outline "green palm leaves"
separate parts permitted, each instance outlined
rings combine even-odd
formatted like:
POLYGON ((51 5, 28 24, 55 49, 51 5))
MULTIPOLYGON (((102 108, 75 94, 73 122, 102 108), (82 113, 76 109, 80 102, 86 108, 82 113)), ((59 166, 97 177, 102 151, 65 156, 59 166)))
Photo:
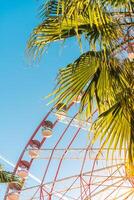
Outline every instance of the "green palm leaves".
POLYGON ((98 140, 100 141, 103 147, 113 148, 113 155, 115 149, 119 148, 121 154, 122 149, 127 149, 126 157, 132 164, 134 161, 134 69, 133 62, 124 57, 127 57, 127 53, 120 58, 122 48, 130 48, 134 39, 133 30, 133 1, 127 0, 101 0, 103 1, 97 0, 54 0, 49 2, 42 6, 41 15, 43 19, 42 23, 34 29, 32 34, 28 43, 28 50, 32 53, 34 58, 41 55, 49 43, 59 40, 64 40, 68 38, 76 36, 81 46, 81 36, 84 35, 89 44, 89 51, 83 54, 75 61, 59 71, 57 79, 57 88, 53 93, 57 104, 63 102, 68 105, 82 93, 82 97, 80 107, 80 111, 87 120, 96 107, 98 110, 98 117, 92 126, 94 133, 93 145, 98 140))
MULTIPOLYGON (((82 99, 82 107, 85 108, 87 104, 88 110, 91 110, 92 104, 92 100, 96 100, 99 111, 100 110, 104 111, 115 101, 116 95, 119 91, 120 93, 121 88, 125 88, 127 83, 124 77, 124 73, 122 69, 122 64, 118 59, 114 58, 110 58, 107 52, 107 57, 106 57, 104 52, 100 51, 97 52, 91 51, 88 52, 83 54, 73 63, 69 65, 65 68, 61 69, 57 78, 58 82, 58 89, 54 92, 56 95, 57 99, 59 99, 62 101, 66 100, 66 103, 70 103, 74 98, 84 91, 82 99), (104 108, 102 108, 102 105, 104 105, 104 108)), ((130 63, 128 61, 126 65, 127 67, 130 63)))
POLYGON ((23 181, 19 178, 20 177, 12 174, 14 173, 8 172, 3 170, 1 166, 0 167, 0 183, 9 183, 14 182, 18 184, 21 184, 22 182, 23 181))
POLYGON ((35 58, 40 55, 41 55, 47 45, 52 42, 59 40, 63 40, 70 37, 76 36, 80 43, 80 37, 83 33, 87 39, 90 43, 90 46, 96 49, 99 44, 100 48, 109 46, 110 49, 118 40, 120 36, 121 38, 122 33, 121 29, 118 24, 116 19, 111 16, 103 7, 100 2, 96 3, 97 2, 90 3, 86 0, 80 1, 77 0, 73 1, 66 1, 60 0, 62 1, 49 1, 43 8, 41 14, 44 20, 37 28, 35 28, 32 34, 28 43, 28 48, 33 54, 35 58))
POLYGON ((19 177, 15 176, 13 176, 13 174, 9 172, 4 171, 0 171, 0 183, 7 183, 14 182, 18 183, 20 181, 19 177))
MULTIPOLYGON (((133 133, 132 133, 134 129, 133 128, 132 121, 133 117, 133 113, 129 110, 127 101, 128 101, 127 97, 122 98, 122 96, 119 101, 113 105, 106 111, 102 113, 96 121, 93 126, 94 128, 94 139, 93 144, 98 138, 102 144, 103 142, 103 147, 107 146, 108 149, 113 148, 113 155, 115 151, 118 148, 121 155, 122 150, 125 149, 125 153, 127 153, 126 158, 130 160, 131 161, 133 161, 134 157, 134 146, 133 133), (129 151, 126 150, 128 149, 129 151)), ((123 93, 122 94, 124 97, 123 93)))

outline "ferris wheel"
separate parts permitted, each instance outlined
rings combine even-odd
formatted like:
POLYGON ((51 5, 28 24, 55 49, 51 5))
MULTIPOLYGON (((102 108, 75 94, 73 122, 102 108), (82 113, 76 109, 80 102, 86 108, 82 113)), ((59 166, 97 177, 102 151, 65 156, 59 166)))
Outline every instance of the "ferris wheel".
MULTIPOLYGON (((100 148, 98 142, 94 148, 91 145, 92 132, 89 139, 89 130, 91 126, 91 118, 87 121, 82 121, 77 113, 79 100, 78 98, 77 101, 72 103, 68 108, 66 105, 58 105, 57 107, 50 110, 38 126, 30 138, 20 156, 13 173, 21 177, 24 185, 20 186, 15 183, 11 183, 8 185, 4 200, 78 200, 111 200, 120 199, 118 200, 134 199, 134 173, 130 166, 124 162, 124 156, 118 158, 118 148, 114 160, 111 155, 107 161, 106 156, 107 149, 105 148, 100 154, 100 148)), ((95 111, 92 116, 94 119, 98 112, 95 111)), ((112 149, 108 150, 112 152, 112 149)))

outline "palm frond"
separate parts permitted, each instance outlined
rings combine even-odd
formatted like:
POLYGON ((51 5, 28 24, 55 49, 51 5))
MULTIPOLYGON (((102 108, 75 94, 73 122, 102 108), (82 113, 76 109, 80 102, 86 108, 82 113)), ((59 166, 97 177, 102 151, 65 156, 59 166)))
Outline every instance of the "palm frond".
POLYGON ((69 65, 65 68, 60 70, 59 74, 57 78, 58 82, 57 87, 58 85, 58 88, 55 92, 54 90, 54 94, 56 94, 56 99, 60 99, 62 101, 66 101, 66 104, 68 101, 68 103, 78 96, 84 91, 87 86, 87 85, 97 71, 100 65, 100 59, 101 53, 99 52, 88 52, 80 56, 80 58, 78 59, 73 63, 69 65))
POLYGON ((72 15, 76 15, 73 13, 78 12, 76 13, 81 13, 85 11, 90 7, 88 6, 94 6, 99 5, 104 9, 109 10, 107 11, 111 12, 115 9, 117 10, 115 11, 120 11, 124 12, 124 13, 129 11, 129 9, 133 8, 133 6, 134 2, 130 0, 89 0, 72 0, 74 1, 66 0, 50 0, 46 2, 48 3, 44 3, 41 10, 42 16, 45 17, 52 15, 56 15, 60 13, 61 14, 65 16, 69 13, 72 15))
POLYGON ((134 7, 133 6, 133 1, 129 0, 102 0, 102 4, 107 5, 115 6, 113 7, 116 8, 116 7, 120 9, 124 9, 125 7, 125 10, 123 11, 129 10, 130 6, 134 7))
MULTIPOLYGON (((87 116, 90 114, 93 107, 93 101, 96 101, 96 104, 99 109, 100 113, 108 109, 115 101, 117 92, 121 91, 121 90, 127 86, 127 83, 124 78, 124 72, 122 65, 118 59, 111 58, 108 52, 105 58, 105 53, 101 51, 97 52, 89 51, 89 52, 82 54, 75 62, 60 70, 57 80, 57 88, 54 92, 57 103, 64 101, 68 104, 72 101, 82 93, 81 106, 80 110, 86 109, 87 116)), ((126 65, 130 66, 128 63, 126 65)))
POLYGON ((70 37, 75 36, 79 39, 81 34, 85 34, 86 39, 90 42, 90 47, 98 48, 97 47, 99 43, 100 48, 110 48, 116 44, 121 36, 122 32, 117 20, 104 10, 100 3, 96 3, 90 4, 89 1, 84 1, 84 3, 77 1, 60 1, 59 3, 56 1, 50 1, 43 7, 45 11, 42 11, 42 15, 45 17, 42 23, 38 27, 34 29, 32 34, 28 43, 28 49, 33 52, 35 57, 39 55, 43 52, 45 47, 50 43, 58 40, 62 40, 70 37))
POLYGON ((107 146, 108 149, 113 148, 113 154, 118 147, 121 155, 122 148, 123 150, 124 148, 126 153, 127 151, 127 155, 126 159, 130 161, 128 162, 134 163, 134 106, 133 108, 134 102, 134 97, 132 93, 133 91, 128 88, 117 96, 118 100, 111 108, 106 111, 102 113, 93 125, 94 133, 94 138, 93 143, 95 143, 97 139, 98 140, 99 140, 101 144, 105 144, 103 147, 107 146))
POLYGON ((14 182, 20 184, 22 181, 19 176, 13 175, 13 173, 1 170, 0 173, 0 183, 9 183, 14 182))
POLYGON ((60 17, 52 17, 47 19, 44 22, 36 28, 34 30, 28 43, 28 51, 33 52, 33 54, 35 57, 39 55, 41 55, 44 50, 45 47, 52 42, 59 40, 63 40, 67 38, 75 36, 78 34, 82 34, 82 32, 87 30, 90 28, 85 20, 82 18, 79 19, 79 26, 77 31, 76 28, 76 22, 71 20, 62 20, 62 18, 60 17))

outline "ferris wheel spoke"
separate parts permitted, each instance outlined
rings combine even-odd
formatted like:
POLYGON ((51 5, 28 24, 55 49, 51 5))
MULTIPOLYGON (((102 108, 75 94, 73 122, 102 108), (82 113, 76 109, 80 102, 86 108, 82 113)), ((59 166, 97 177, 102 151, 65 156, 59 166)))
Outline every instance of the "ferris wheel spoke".
MULTIPOLYGON (((127 200, 129 196, 130 198, 132 194, 132 196, 134 196, 133 193, 132 189, 128 190, 130 191, 125 191, 125 193, 122 192, 119 196, 116 196, 116 199, 119 200, 125 200, 123 199, 127 200)), ((115 198, 111 198, 113 199, 108 199, 111 200, 115 200, 115 198)))
MULTIPOLYGON (((117 189, 117 184, 121 182, 122 183, 120 180, 116 182, 110 185, 109 185, 106 187, 98 191, 99 192, 92 193, 91 198, 101 193, 109 190, 114 186, 116 186, 117 189)), ((103 184, 102 187, 104 187, 103 184)), ((99 189, 99 188, 98 187, 98 189, 99 189)), ((111 194, 112 196, 112 193, 111 194)))
MULTIPOLYGON (((108 178, 100 182, 95 183, 91 183, 90 187, 91 186, 97 186, 94 190, 93 188, 93 192, 92 190, 91 193, 87 196, 90 196, 90 198, 95 196, 99 194, 101 192, 103 192, 109 189, 110 188, 114 187, 115 189, 119 186, 115 185, 119 183, 123 180, 124 181, 123 177, 121 180, 117 181, 111 185, 107 184, 105 184, 103 183, 109 180, 109 178, 111 178, 111 176, 110 176, 108 177, 106 177, 108 178), (102 190, 97 192, 96 190, 100 189, 100 187, 104 187, 102 190)), ((89 190, 89 186, 87 186, 87 190, 89 190)))
MULTIPOLYGON (((63 194, 62 196, 66 195, 66 193, 70 190, 71 190, 72 187, 78 179, 80 177, 76 177, 76 178, 73 182, 69 187, 68 189, 67 187, 67 189, 63 194)), ((61 200, 60 198, 59 200, 61 200)))
POLYGON ((79 133, 81 129, 80 127, 76 132, 72 139, 67 148, 63 155, 62 156, 61 160, 60 161, 57 169, 56 174, 53 181, 51 192, 53 191, 55 184, 55 183, 57 179, 58 174, 60 169, 61 163, 62 165, 63 158, 67 152, 67 149, 69 149, 72 144, 79 133))
POLYGON ((83 190, 81 192, 81 199, 83 199, 83 196, 86 195, 87 197, 88 194, 86 188, 87 186, 88 188, 87 182, 86 185, 82 182, 86 182, 82 180, 84 180, 81 176, 80 179, 81 177, 81 182, 83 190), (84 194, 83 195, 83 193, 84 193, 84 194))
MULTIPOLYGON (((54 152, 59 143, 65 134, 68 129, 69 129, 70 125, 73 120, 73 118, 69 123, 65 129, 56 143, 54 147, 50 156, 49 162, 48 163, 46 167, 46 169, 42 180, 41 185, 42 185, 45 179, 46 175, 48 171, 48 169, 50 165, 54 152)), ((74 119, 76 115, 77 117, 78 112, 74 117, 74 119)))
POLYGON ((104 200, 107 200, 112 194, 113 196, 113 193, 117 192, 115 191, 119 189, 120 186, 121 188, 122 184, 123 186, 124 180, 116 187, 117 188, 113 191, 107 196, 106 197, 104 200))
MULTIPOLYGON (((107 167, 101 168, 94 170, 94 173, 98 173, 96 174, 91 175, 96 178, 96 177, 99 178, 109 178, 107 181, 111 178, 114 179, 120 179, 125 177, 126 176, 121 176, 117 175, 115 176, 111 175, 113 176, 102 175, 104 174, 100 175, 100 173, 105 173, 106 170, 115 168, 121 165, 124 166, 124 164, 118 164, 114 165, 111 165, 107 167)), ((65 177, 61 179, 57 179, 56 182, 58 183, 71 179, 76 179, 81 176, 81 177, 86 184, 88 185, 88 184, 84 178, 84 177, 87 178, 85 177, 90 177, 91 173, 91 171, 87 172, 83 172, 80 176, 80 174, 72 176, 65 177)), ((40 186, 41 185, 37 185, 32 187, 22 189, 22 191, 26 191, 24 190, 35 188, 40 186)), ((43 184, 43 186, 47 186, 46 187, 50 185, 51 184, 53 183, 51 182, 45 182, 47 183, 43 184)), ((100 183, 99 181, 98 184, 100 183)))
POLYGON ((90 195, 94 192, 102 185, 110 178, 111 178, 112 175, 113 176, 122 166, 122 165, 118 167, 117 168, 117 169, 109 176, 104 180, 103 181, 103 182, 96 187, 90 194, 90 195))

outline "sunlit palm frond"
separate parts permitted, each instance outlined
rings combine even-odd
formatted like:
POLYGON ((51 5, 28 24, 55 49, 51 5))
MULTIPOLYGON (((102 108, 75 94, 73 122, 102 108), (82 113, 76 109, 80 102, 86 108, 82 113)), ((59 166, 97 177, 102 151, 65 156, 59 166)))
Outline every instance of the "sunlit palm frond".
POLYGON ((75 97, 80 95, 82 92, 87 86, 87 85, 97 71, 99 67, 100 63, 100 57, 101 53, 99 52, 88 52, 84 54, 78 59, 73 63, 69 65, 65 68, 60 70, 58 77, 58 88, 54 93, 56 94, 56 98, 58 98, 62 101, 66 100, 66 102, 72 101, 75 97), (96 54, 96 58, 95 56, 96 54))
POLYGON ((1 170, 0 173, 0 183, 6 183, 15 182, 19 184, 23 181, 17 176, 13 175, 13 173, 1 170))
MULTIPOLYGON (((109 108, 115 101, 117 92, 121 91, 121 90, 127 86, 127 82, 124 76, 125 73, 123 69, 122 64, 118 59, 113 58, 112 59, 108 53, 106 58, 104 52, 95 52, 92 51, 85 53, 81 56, 76 61, 60 71, 58 76, 58 80, 57 89, 54 93, 56 95, 55 100, 58 99, 58 103, 64 101, 67 103, 69 103, 78 96, 82 93, 81 106, 81 112, 84 108, 86 110, 87 116, 90 115, 94 103, 92 102, 95 100, 97 104, 96 104, 100 112, 103 112, 109 108)), ((129 65, 129 63, 126 63, 126 66, 129 65)))
POLYGON ((96 121, 93 126, 94 130, 94 142, 99 139, 102 145, 102 143, 104 143, 103 148, 106 144, 109 150, 112 146, 113 148, 113 154, 117 147, 120 149, 121 154, 121 150, 125 148, 127 153, 127 157, 126 157, 130 162, 134 163, 134 78, 132 62, 128 64, 128 61, 125 61, 124 66, 125 70, 124 68, 125 74, 123 71, 123 78, 127 80, 127 85, 120 93, 116 93, 115 100, 116 103, 111 106, 108 110, 102 113, 96 121))
POLYGON ((100 4, 94 3, 93 5, 86 1, 84 4, 76 2, 72 3, 73 2, 67 2, 61 1, 60 5, 55 1, 49 1, 44 7, 44 11, 42 11, 42 15, 45 16, 43 23, 36 28, 34 30, 28 43, 28 49, 33 51, 35 56, 41 53, 45 49, 46 45, 57 40, 62 40, 70 37, 75 36, 80 40, 80 35, 85 34, 86 38, 90 43, 90 47, 97 48, 99 43, 101 49, 105 47, 110 48, 117 43, 119 38, 122 34, 121 28, 120 28, 117 20, 115 19, 108 13, 102 8, 100 4), (64 12, 64 7, 67 9, 64 12))
POLYGON ((128 11, 130 8, 130 6, 133 7, 133 4, 134 2, 130 0, 101 0, 104 5, 107 5, 105 4, 114 6, 114 9, 116 7, 120 9, 124 9, 125 8, 124 12, 125 11, 128 11))
POLYGON ((56 0, 50 0, 46 2, 41 6, 40 13, 40 15, 42 19, 47 19, 45 18, 50 17, 62 15, 62 6, 60 1, 56 0))
POLYGON ((129 9, 133 8, 133 6, 134 2, 130 0, 72 0, 74 1, 66 0, 50 0, 46 2, 48 3, 43 4, 42 9, 42 16, 45 17, 52 14, 53 15, 54 13, 54 15, 59 13, 66 16, 69 12, 72 16, 75 12, 79 13, 87 10, 89 7, 90 6, 92 7, 97 5, 101 6, 102 9, 109 9, 109 11, 113 11, 113 9, 118 9, 118 11, 121 10, 124 12, 128 12, 129 10, 129 9))
POLYGON ((108 149, 113 148, 113 155, 114 153, 118 146, 121 154, 122 149, 125 149, 125 152, 127 152, 127 157, 125 158, 130 160, 128 161, 134 162, 134 135, 133 116, 134 112, 130 108, 129 101, 128 103, 130 97, 125 97, 126 99, 123 98, 109 109, 105 112, 101 114, 93 126, 94 130, 94 138, 93 143, 97 140, 99 140, 103 146, 104 148, 107 144, 108 149))
POLYGON ((61 17, 52 17, 47 19, 42 23, 42 24, 35 29, 34 30, 28 43, 28 49, 33 52, 35 57, 38 55, 40 55, 44 49, 49 43, 59 40, 63 40, 70 37, 74 36, 78 34, 82 34, 82 32, 87 30, 87 32, 89 28, 86 21, 82 18, 80 18, 78 23, 79 25, 77 32, 76 29, 75 21, 62 19, 61 17))

